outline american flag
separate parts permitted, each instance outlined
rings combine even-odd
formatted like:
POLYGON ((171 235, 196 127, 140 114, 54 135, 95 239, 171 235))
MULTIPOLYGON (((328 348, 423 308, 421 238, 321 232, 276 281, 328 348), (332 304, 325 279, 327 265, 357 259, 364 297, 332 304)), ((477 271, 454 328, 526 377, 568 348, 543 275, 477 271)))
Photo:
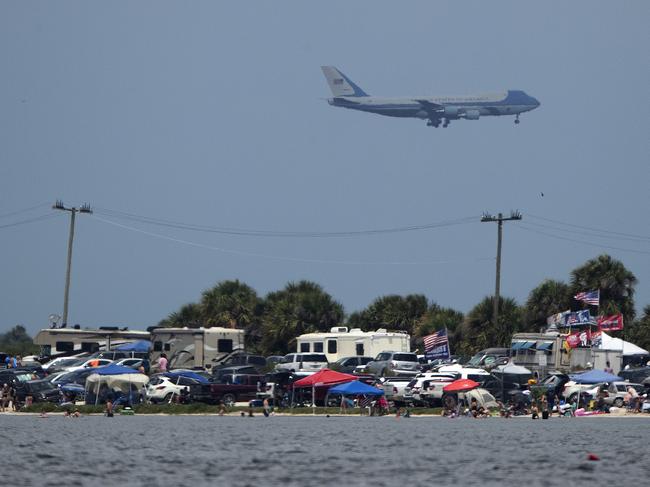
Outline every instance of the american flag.
POLYGON ((444 344, 448 342, 447 332, 446 328, 437 332, 427 336, 423 337, 425 352, 428 352, 432 350, 437 346, 444 344))
POLYGON ((599 306, 599 290, 594 291, 582 292, 575 295, 574 298, 579 301, 582 301, 590 305, 599 306))

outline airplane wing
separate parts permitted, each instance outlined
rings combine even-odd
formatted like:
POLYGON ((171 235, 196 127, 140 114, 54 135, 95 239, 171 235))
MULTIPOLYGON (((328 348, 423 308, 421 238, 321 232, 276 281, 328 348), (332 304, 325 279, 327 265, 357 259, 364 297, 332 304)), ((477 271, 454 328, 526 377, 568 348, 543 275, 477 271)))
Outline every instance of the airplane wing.
POLYGON ((444 110, 444 106, 431 102, 427 100, 420 99, 415 101, 420 104, 425 111, 430 114, 434 114, 436 113, 444 110))

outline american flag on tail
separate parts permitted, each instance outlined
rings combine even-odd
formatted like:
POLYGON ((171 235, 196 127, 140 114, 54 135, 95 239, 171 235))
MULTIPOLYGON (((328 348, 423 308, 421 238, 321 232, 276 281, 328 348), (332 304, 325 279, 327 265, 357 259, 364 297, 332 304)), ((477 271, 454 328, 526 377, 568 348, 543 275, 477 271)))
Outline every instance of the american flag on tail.
POLYGON ((440 358, 449 358, 450 355, 447 331, 448 330, 444 329, 423 338, 426 358, 429 360, 440 358))

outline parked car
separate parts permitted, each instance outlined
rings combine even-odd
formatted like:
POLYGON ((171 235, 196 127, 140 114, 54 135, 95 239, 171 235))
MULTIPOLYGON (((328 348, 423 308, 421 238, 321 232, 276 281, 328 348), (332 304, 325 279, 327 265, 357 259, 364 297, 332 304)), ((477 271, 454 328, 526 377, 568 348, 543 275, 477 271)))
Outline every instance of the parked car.
POLYGON ((257 394, 265 389, 264 382, 264 376, 259 374, 249 374, 251 375, 224 376, 225 383, 210 383, 206 384, 198 383, 190 385, 190 395, 192 400, 214 404, 221 402, 229 407, 239 401, 247 401, 257 398, 257 394))
POLYGON ((400 407, 408 403, 408 401, 405 396, 405 392, 406 388, 413 378, 406 375, 401 377, 389 377, 384 380, 382 384, 384 390, 384 394, 387 401, 393 402, 395 406, 400 407))
POLYGON ((642 383, 645 379, 650 377, 650 366, 643 367, 626 369, 621 370, 618 375, 625 380, 636 383, 642 383))
POLYGON ((68 372, 72 372, 77 370, 81 370, 89 368, 95 368, 105 366, 114 362, 110 359, 94 358, 84 358, 79 360, 73 364, 64 368, 63 370, 68 372))
POLYGON ((518 382, 509 380, 507 378, 502 380, 498 376, 492 375, 487 380, 483 382, 482 387, 484 388, 498 400, 504 403, 512 403, 519 402, 522 400, 521 396, 526 388, 525 386, 518 382))
POLYGON ((25 403, 27 396, 31 397, 33 403, 46 402, 58 403, 61 396, 59 388, 52 384, 47 379, 38 379, 25 382, 23 387, 16 389, 16 397, 19 403, 25 403))
POLYGON ((284 370, 297 372, 300 371, 308 371, 315 372, 328 366, 328 362, 325 354, 317 353, 292 353, 286 355, 281 363, 278 363, 275 367, 276 371, 280 371, 284 370))
POLYGON ((133 369, 138 370, 139 368, 143 363, 143 359, 139 358, 125 358, 119 360, 115 362, 116 365, 133 368, 133 369))
POLYGON ((617 407, 624 407, 624 398, 627 393, 627 387, 632 386, 640 395, 645 392, 645 388, 642 384, 623 381, 617 381, 609 384, 606 390, 608 395, 604 399, 605 404, 617 407))
POLYGON ((439 404, 444 394, 443 387, 457 379, 459 375, 455 373, 421 373, 411 380, 406 387, 404 392, 404 396, 407 401, 412 401, 415 406, 421 405, 432 407, 439 404))
POLYGON ((373 357, 357 356, 352 357, 344 357, 334 362, 332 369, 346 373, 350 373, 354 372, 357 367, 366 365, 370 362, 373 361, 373 357))
POLYGON ((53 376, 48 377, 48 381, 54 385, 60 387, 65 384, 76 383, 76 384, 85 385, 86 378, 95 371, 91 368, 88 368, 80 370, 60 373, 53 376))
POLYGON ((237 376, 242 375, 259 375, 259 371, 255 366, 247 365, 243 365, 241 366, 236 366, 219 369, 213 372, 209 379, 212 382, 223 383, 227 381, 232 382, 237 376))
POLYGON ((414 374, 419 371, 420 365, 416 354, 414 353, 387 351, 383 351, 378 354, 375 359, 367 364, 364 369, 365 372, 380 376, 384 376, 391 373, 400 374, 414 374))
POLYGON ((27 390, 26 382, 36 380, 39 378, 34 373, 28 370, 18 369, 0 369, 0 386, 5 383, 13 387, 19 402, 24 399, 27 390))
POLYGON ((66 367, 71 366, 81 359, 78 357, 57 357, 46 363, 41 367, 49 373, 54 373, 59 372, 66 367))
POLYGON ((544 387, 548 390, 552 389, 552 392, 560 398, 562 394, 565 384, 570 381, 569 375, 559 372, 552 372, 543 379, 539 385, 544 387))
POLYGON ((162 374, 151 377, 145 389, 145 398, 153 403, 166 402, 170 402, 175 395, 180 395, 181 391, 186 387, 190 388, 199 383, 197 380, 187 377, 179 376, 173 379, 162 374))
POLYGON ((480 351, 472 357, 466 365, 466 367, 479 367, 488 370, 495 366, 507 363, 509 357, 510 351, 508 348, 488 348, 480 351))
POLYGON ((212 367, 213 371, 225 368, 240 366, 249 366, 253 367, 257 370, 256 374, 260 372, 267 366, 267 361, 265 357, 259 355, 255 355, 244 353, 238 353, 228 357, 222 362, 212 367))

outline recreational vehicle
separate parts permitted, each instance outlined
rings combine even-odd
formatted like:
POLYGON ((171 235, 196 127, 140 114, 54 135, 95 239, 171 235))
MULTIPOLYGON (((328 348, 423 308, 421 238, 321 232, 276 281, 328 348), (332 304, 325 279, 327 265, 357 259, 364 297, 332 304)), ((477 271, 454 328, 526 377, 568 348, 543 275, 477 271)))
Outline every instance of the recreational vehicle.
POLYGON ((400 332, 389 332, 385 329, 379 329, 375 331, 365 332, 358 328, 354 328, 348 331, 348 327, 332 327, 329 333, 311 333, 300 335, 297 339, 297 353, 324 353, 330 363, 344 357, 353 356, 375 356, 381 352, 387 350, 399 352, 410 352, 410 335, 400 332))
POLYGON ((218 327, 208 328, 184 328, 156 328, 151 331, 152 348, 151 359, 153 364, 160 357, 161 353, 165 353, 169 362, 169 368, 210 368, 215 364, 221 362, 234 353, 244 352, 244 330, 218 327))
POLYGON ((150 332, 130 330, 125 327, 107 326, 94 329, 68 328, 53 328, 40 330, 34 338, 34 344, 41 346, 41 355, 47 357, 68 356, 83 353, 91 353, 110 350, 118 345, 139 340, 149 340, 150 332))

